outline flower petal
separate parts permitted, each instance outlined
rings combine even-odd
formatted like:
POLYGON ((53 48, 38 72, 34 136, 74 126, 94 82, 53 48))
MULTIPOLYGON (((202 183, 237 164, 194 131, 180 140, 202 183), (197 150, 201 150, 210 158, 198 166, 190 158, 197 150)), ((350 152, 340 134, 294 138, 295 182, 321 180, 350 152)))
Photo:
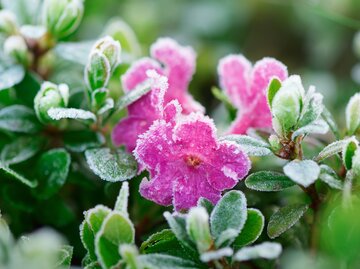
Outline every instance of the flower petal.
POLYGON ((233 188, 237 184, 238 180, 243 179, 248 173, 251 167, 251 163, 248 157, 237 144, 230 142, 220 142, 219 147, 214 154, 212 159, 208 166, 209 167, 204 168, 207 170, 207 177, 208 181, 212 187, 221 191, 227 189, 233 188))
POLYGON ((145 178, 142 181, 139 188, 140 193, 143 197, 147 199, 155 202, 161 205, 168 206, 172 204, 173 190, 172 192, 174 179, 170 172, 166 170, 156 176, 152 177, 150 181, 145 178))
POLYGON ((146 132, 139 136, 137 141, 135 151, 134 149, 134 154, 141 166, 145 167, 150 170, 155 169, 159 164, 166 163, 173 161, 178 159, 176 154, 173 149, 172 132, 172 124, 168 123, 163 120, 156 120, 146 132))
POLYGON ((172 137, 174 141, 179 152, 188 153, 201 153, 203 158, 207 158, 207 155, 211 154, 213 149, 217 147, 216 136, 216 129, 212 119, 200 113, 191 113, 190 115, 181 117, 174 128, 173 135, 172 137))
POLYGON ((173 193, 174 199, 173 203, 176 211, 179 211, 183 209, 187 209, 193 206, 196 206, 197 202, 200 197, 203 197, 209 200, 215 204, 219 200, 221 196, 221 192, 215 189, 208 183, 203 174, 199 171, 197 172, 185 173, 183 177, 179 178, 176 182, 174 186, 173 193))
POLYGON ((149 58, 143 58, 133 63, 131 66, 122 77, 122 84, 125 92, 129 92, 130 91, 143 82, 148 78, 146 71, 152 69, 156 70, 160 75, 162 71, 159 63, 149 58))
POLYGON ((121 120, 114 128, 112 132, 112 140, 115 146, 125 145, 128 152, 132 152, 135 148, 137 139, 139 135, 147 131, 153 121, 149 121, 147 118, 132 116, 121 120))
POLYGON ((232 102, 238 108, 242 105, 246 105, 246 101, 248 101, 249 90, 250 86, 250 81, 251 63, 242 55, 230 55, 221 59, 218 66, 218 72, 221 86, 232 102))

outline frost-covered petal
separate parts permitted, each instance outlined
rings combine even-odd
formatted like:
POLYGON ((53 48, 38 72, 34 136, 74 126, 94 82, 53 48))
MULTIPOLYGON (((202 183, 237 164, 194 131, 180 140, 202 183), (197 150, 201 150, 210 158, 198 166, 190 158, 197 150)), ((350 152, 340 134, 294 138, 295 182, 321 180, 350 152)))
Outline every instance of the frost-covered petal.
POLYGON ((217 147, 216 136, 216 129, 213 120, 208 117, 203 115, 200 113, 193 113, 179 119, 174 129, 172 137, 174 141, 179 152, 200 153, 204 157, 211 153, 213 149, 217 147))
POLYGON ((135 157, 139 163, 148 169, 156 169, 159 164, 164 163, 170 162, 177 159, 176 153, 173 148, 172 133, 172 125, 168 123, 163 120, 156 120, 146 132, 139 136, 136 145, 134 152, 135 157))
POLYGON ((190 46, 182 46, 172 39, 168 38, 160 38, 151 46, 151 56, 162 64, 164 65, 163 73, 169 78, 169 88, 165 96, 165 103, 172 101, 170 100, 178 99, 184 110, 183 112, 187 114, 194 111, 199 111, 203 112, 204 108, 197 102, 193 99, 191 95, 187 92, 189 84, 191 80, 195 70, 196 53, 190 46))
POLYGON ((196 206, 197 202, 200 197, 204 197, 213 203, 217 203, 221 196, 221 192, 215 189, 204 179, 204 176, 199 169, 199 172, 185 173, 184 172, 184 176, 178 179, 174 185, 173 190, 173 203, 176 211, 179 211, 183 209, 187 209, 193 206, 196 206))
POLYGON ((232 102, 236 107, 240 107, 249 94, 250 82, 251 63, 242 55, 230 55, 221 59, 218 66, 218 71, 220 83, 221 86, 229 97, 232 102))
POLYGON ((139 135, 147 131, 151 125, 153 121, 149 121, 148 119, 143 117, 132 116, 127 118, 122 119, 115 127, 112 132, 112 140, 115 146, 125 145, 128 152, 134 151, 136 144, 139 135))
POLYGON ((219 190, 223 190, 232 188, 236 185, 238 181, 244 178, 248 173, 251 167, 250 161, 248 157, 237 144, 229 142, 224 142, 219 143, 219 148, 215 151, 208 165, 205 166, 205 170, 207 171, 207 179, 211 186, 219 190))
POLYGON ((164 169, 161 174, 155 176, 150 180, 144 178, 141 183, 139 189, 141 195, 145 198, 152 201, 164 206, 168 206, 172 204, 173 190, 173 181, 174 179, 170 169, 164 169))
POLYGON ((127 92, 133 89, 137 86, 145 81, 148 77, 146 73, 147 70, 151 70, 151 69, 155 70, 159 73, 161 74, 161 69, 159 63, 149 58, 143 58, 133 63, 132 65, 122 77, 122 84, 125 92, 127 92))
POLYGON ((167 122, 172 122, 176 120, 181 114, 182 110, 182 108, 178 101, 179 100, 173 100, 166 105, 163 111, 163 116, 162 114, 163 119, 167 122))

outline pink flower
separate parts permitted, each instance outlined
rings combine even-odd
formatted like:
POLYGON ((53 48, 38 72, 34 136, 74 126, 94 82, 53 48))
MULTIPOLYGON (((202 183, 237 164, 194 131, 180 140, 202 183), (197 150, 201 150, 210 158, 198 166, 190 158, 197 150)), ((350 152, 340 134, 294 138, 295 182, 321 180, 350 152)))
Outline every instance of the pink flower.
POLYGON ((238 110, 237 117, 230 127, 229 133, 238 134, 245 134, 249 128, 262 128, 271 127, 271 113, 267 103, 266 92, 268 84, 273 77, 277 77, 281 80, 285 80, 288 75, 286 66, 280 62, 272 58, 264 58, 256 63, 253 67, 249 61, 242 55, 229 55, 220 60, 218 67, 218 72, 221 86, 230 99, 233 104, 238 110))
POLYGON ((167 104, 163 113, 163 119, 155 121, 147 132, 139 136, 134 154, 141 167, 147 169, 150 173, 150 180, 144 178, 140 186, 140 192, 142 196, 161 205, 167 206, 173 204, 176 210, 187 209, 195 205, 200 197, 204 197, 214 203, 220 199, 222 190, 233 188, 239 180, 246 176, 251 166, 249 159, 237 144, 217 140, 215 126, 212 120, 201 113, 192 113, 188 115, 181 115, 181 107, 176 100, 167 104))
MULTIPOLYGON (((122 78, 123 87, 125 92, 129 92, 147 79, 146 71, 152 69, 168 78, 168 89, 165 94, 164 99, 165 105, 172 100, 177 99, 184 108, 183 113, 187 114, 194 111, 204 111, 203 107, 192 98, 187 89, 195 69, 195 61, 196 57, 195 53, 191 47, 182 47, 173 40, 168 38, 161 38, 152 45, 151 50, 152 59, 146 57, 135 62, 122 78)), ((115 145, 119 145, 124 144, 129 152, 135 148, 137 137, 148 129, 155 120, 160 118, 159 109, 154 105, 152 100, 156 95, 152 91, 128 107, 128 117, 120 121, 114 129, 112 134, 112 138, 115 145)))

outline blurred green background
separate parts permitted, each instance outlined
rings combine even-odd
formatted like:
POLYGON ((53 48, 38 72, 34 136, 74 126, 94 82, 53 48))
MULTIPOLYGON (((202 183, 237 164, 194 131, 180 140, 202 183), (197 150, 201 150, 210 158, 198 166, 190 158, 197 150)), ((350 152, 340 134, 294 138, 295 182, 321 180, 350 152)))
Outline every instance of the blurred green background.
MULTIPOLYGON (((93 39, 99 35, 111 17, 121 17, 134 29, 142 46, 142 55, 148 55, 148 48, 158 37, 167 36, 175 38, 182 44, 194 47, 198 54, 197 69, 190 88, 196 99, 203 103, 210 112, 218 103, 212 96, 210 90, 212 85, 217 85, 217 64, 220 58, 231 53, 242 53, 253 62, 267 56, 274 57, 288 65, 290 74, 301 74, 305 85, 314 84, 325 96, 325 102, 333 112, 340 112, 344 108, 348 98, 359 88, 355 81, 360 80, 354 67, 358 61, 353 44, 354 37, 360 26, 360 0, 354 0, 196 0, 92 0, 86 0, 85 18, 74 38, 80 39, 93 39)), ((344 113, 335 113, 341 119, 344 113)))

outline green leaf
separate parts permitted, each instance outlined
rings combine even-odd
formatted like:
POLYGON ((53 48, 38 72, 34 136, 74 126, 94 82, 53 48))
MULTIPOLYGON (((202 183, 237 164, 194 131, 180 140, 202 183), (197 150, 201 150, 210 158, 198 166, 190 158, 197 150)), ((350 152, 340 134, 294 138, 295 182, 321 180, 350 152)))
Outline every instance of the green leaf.
POLYGON ((111 74, 111 68, 110 64, 108 60, 104 54, 98 50, 93 50, 90 55, 88 62, 85 69, 85 80, 90 90, 92 91, 97 89, 106 87, 109 81, 111 74))
POLYGON ((128 204, 129 190, 129 186, 128 182, 123 182, 118 196, 115 205, 114 210, 124 214, 124 215, 128 217, 128 204))
POLYGON ((40 129, 40 125, 33 111, 33 110, 21 105, 15 105, 7 107, 0 110, 0 130, 9 131, 9 132, 26 133, 32 134, 38 132, 40 129))
POLYGON ((186 257, 188 256, 180 244, 174 233, 169 229, 165 229, 157 233, 153 234, 145 241, 141 245, 140 249, 140 253, 144 254, 159 253, 171 255, 171 256, 186 257))
POLYGON ((259 171, 261 172, 256 172, 248 176, 245 181, 245 185, 250 189, 258 191, 263 191, 267 192, 274 191, 280 191, 286 189, 295 185, 296 184, 292 181, 285 175, 281 173, 270 171, 259 171))
POLYGON ((113 154, 109 148, 99 148, 97 149, 91 149, 86 151, 85 154, 87 162, 91 170, 102 179, 108 181, 114 182, 118 181, 122 181, 133 178, 137 172, 137 164, 133 156, 120 149, 116 150, 113 154))
POLYGON ((4 173, 10 177, 15 179, 31 188, 35 188, 38 184, 39 183, 35 180, 31 181, 18 173, 7 166, 6 166, 0 162, 0 170, 4 172, 4 173))
POLYGON ((143 269, 143 267, 139 261, 138 261, 137 257, 139 253, 137 247, 134 245, 122 244, 119 248, 120 256, 121 254, 122 260, 119 262, 127 265, 126 268, 129 269, 143 269))
POLYGON ((345 145, 343 149, 342 154, 343 163, 346 169, 349 170, 352 168, 352 160, 358 147, 358 142, 353 140, 349 140, 349 142, 345 145))
POLYGON ((195 250, 195 246, 194 244, 189 237, 186 230, 186 219, 180 216, 175 216, 169 213, 170 212, 166 212, 165 211, 164 216, 168 223, 172 231, 175 235, 181 244, 182 244, 190 250, 195 250))
POLYGON ((70 268, 73 252, 73 247, 68 245, 64 245, 60 250, 59 256, 59 260, 58 264, 56 268, 59 269, 68 269, 70 268))
POLYGON ((34 156, 34 155, 40 151, 44 143, 44 139, 38 135, 34 137, 20 137, 15 140, 11 143, 6 145, 3 149, 1 153, 1 159, 3 163, 9 165, 19 163, 27 160, 34 156))
POLYGON ((213 261, 221 260, 222 259, 227 257, 231 257, 233 254, 233 249, 230 248, 230 247, 226 247, 224 248, 208 251, 206 252, 201 254, 200 258, 202 262, 207 263, 213 261))
POLYGON ((85 120, 96 121, 96 115, 89 111, 73 108, 51 108, 48 110, 48 114, 51 119, 56 120, 66 119, 85 120))
POLYGON ((332 156, 341 152, 346 144, 349 142, 349 139, 352 140, 356 138, 346 138, 348 139, 340 140, 336 141, 328 145, 322 150, 321 151, 315 159, 316 162, 320 162, 332 156))
POLYGON ((150 86, 148 81, 145 81, 145 82, 139 85, 134 89, 130 91, 120 98, 117 104, 116 105, 116 109, 117 111, 121 110, 125 108, 139 99, 146 94, 151 91, 152 88, 150 86))
POLYGON ((101 133, 95 132, 88 130, 83 130, 79 131, 71 131, 64 133, 64 144, 67 149, 73 152, 83 152, 91 148, 96 148, 101 146, 105 143, 105 139, 103 135, 101 133))
POLYGON ((244 261, 261 258, 268 259, 275 259, 279 257, 282 251, 282 246, 278 243, 268 242, 264 242, 258 245, 247 247, 241 249, 236 253, 235 254, 233 258, 234 261, 244 261))
POLYGON ((148 269, 196 269, 203 268, 205 267, 201 267, 193 262, 189 260, 187 260, 177 257, 173 257, 168 255, 160 254, 150 254, 146 255, 140 255, 138 258, 141 263, 148 269))
POLYGON ((358 129, 360 124, 360 116, 359 118, 360 112, 360 94, 358 93, 357 93, 353 96, 352 96, 346 108, 346 126, 350 135, 354 134, 358 129))
POLYGON ((283 169, 286 176, 288 176, 291 180, 300 185, 307 187, 312 184, 318 179, 320 172, 320 168, 317 163, 311 160, 305 160, 301 161, 297 160, 294 160, 285 165, 283 169))
POLYGON ((95 248, 96 254, 101 265, 105 269, 110 269, 114 265, 118 263, 121 258, 119 252, 119 246, 122 244, 130 244, 134 242, 135 233, 133 225, 129 219, 122 214, 118 212, 111 212, 105 219, 102 224, 100 231, 97 233, 95 241, 95 248))
POLYGON ((293 141, 298 137, 301 135, 311 134, 315 133, 316 134, 325 134, 328 132, 329 128, 329 127, 325 121, 321 119, 319 119, 315 121, 298 129, 294 132, 293 133, 291 137, 293 141))
POLYGON ((236 135, 228 135, 221 138, 221 140, 233 141, 240 145, 244 152, 249 155, 252 156, 264 156, 272 154, 271 150, 270 149, 270 145, 264 141, 259 139, 244 135, 238 135, 234 134, 236 135))
POLYGON ((214 97, 224 104, 227 109, 232 117, 236 117, 235 116, 237 112, 237 109, 235 108, 226 94, 218 88, 213 86, 211 90, 214 97))
POLYGON ((339 178, 336 172, 330 167, 326 165, 320 165, 320 172, 319 179, 324 182, 332 188, 340 190, 344 189, 343 188, 343 184, 341 180, 339 178))
POLYGON ((292 227, 304 214, 308 209, 308 205, 302 205, 298 204, 296 205, 289 205, 284 207, 280 209, 271 216, 267 227, 267 232, 268 236, 272 239, 277 237, 292 227))
POLYGON ((322 103, 323 97, 320 93, 316 93, 315 91, 315 87, 311 85, 304 99, 304 102, 298 126, 302 127, 308 125, 312 123, 319 118, 322 112, 324 107, 322 103))
MULTIPOLYGON (((213 236, 216 240, 221 237, 222 234, 229 230, 234 230, 237 234, 230 240, 226 244, 231 244, 232 242, 241 231, 243 228, 247 217, 246 200, 245 195, 240 191, 233 190, 226 193, 216 205, 210 216, 211 232, 213 236)), ((220 247, 216 241, 216 246, 220 247)))
POLYGON ((333 134, 334 134, 335 138, 339 140, 340 138, 340 134, 339 129, 335 120, 331 113, 328 110, 325 106, 323 108, 322 117, 324 120, 328 125, 333 134))
POLYGON ((42 199, 46 199, 50 197, 56 193, 64 184, 67 178, 71 161, 70 155, 63 149, 54 149, 45 153, 40 157, 38 161, 35 169, 36 173, 36 177, 39 181, 39 185, 37 189, 37 196, 42 199))
POLYGON ((270 107, 271 109, 272 107, 272 102, 274 97, 281 87, 281 81, 277 78, 273 78, 270 83, 267 90, 267 100, 270 107))
POLYGON ((235 240, 233 244, 234 249, 239 249, 244 246, 249 245, 253 243, 258 239, 262 232, 264 227, 265 219, 263 215, 259 210, 255 209, 248 209, 247 212, 247 219, 245 224, 244 227, 241 232, 235 240))
POLYGON ((214 207, 213 203, 207 199, 203 197, 200 197, 197 203, 197 207, 198 206, 204 207, 207 211, 209 215, 210 215, 214 207))
POLYGON ((0 68, 0 91, 3 90, 10 88, 14 86, 22 81, 25 75, 25 72, 23 67, 19 65, 15 65, 5 68, 1 68, 1 65, 0 68))
POLYGON ((85 212, 85 219, 80 227, 80 237, 83 244, 85 248, 88 252, 90 260, 94 261, 98 260, 95 252, 95 236, 99 231, 105 218, 110 214, 111 210, 106 207, 101 205, 97 205, 96 207, 85 212))

